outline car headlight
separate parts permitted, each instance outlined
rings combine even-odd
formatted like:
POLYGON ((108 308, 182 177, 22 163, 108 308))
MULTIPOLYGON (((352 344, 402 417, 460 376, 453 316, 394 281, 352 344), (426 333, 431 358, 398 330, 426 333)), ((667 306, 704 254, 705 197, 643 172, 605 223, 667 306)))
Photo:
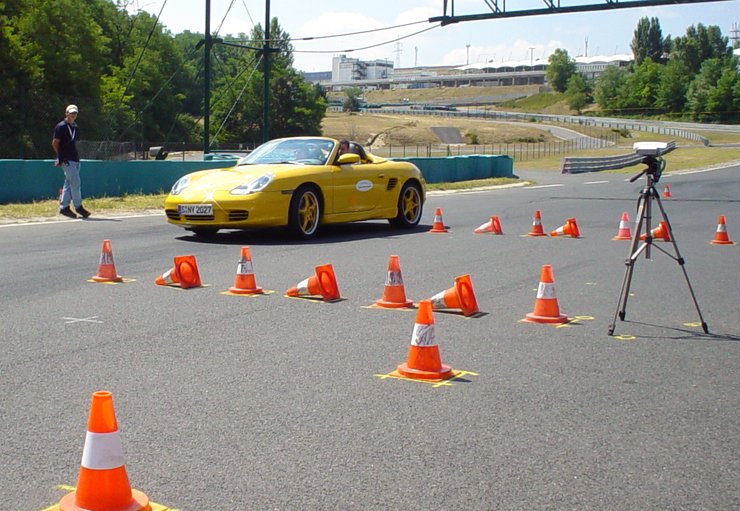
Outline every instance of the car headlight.
POLYGON ((235 195, 246 195, 261 191, 271 183, 274 177, 274 174, 268 173, 257 178, 249 183, 238 186, 230 191, 230 194, 235 195))
POLYGON ((188 175, 180 178, 173 186, 170 193, 172 195, 179 195, 189 184, 190 180, 190 176, 188 175))

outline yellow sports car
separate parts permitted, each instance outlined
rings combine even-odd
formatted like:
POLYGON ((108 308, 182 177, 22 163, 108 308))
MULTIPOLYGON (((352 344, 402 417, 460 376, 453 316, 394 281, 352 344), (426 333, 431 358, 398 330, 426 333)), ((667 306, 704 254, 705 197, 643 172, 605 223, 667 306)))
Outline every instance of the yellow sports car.
POLYGON ((176 182, 165 201, 165 211, 169 223, 181 226, 197 235, 206 236, 214 234, 220 229, 246 229, 287 226, 297 237, 307 239, 316 235, 320 225, 375 219, 388 219, 392 225, 402 228, 411 228, 419 223, 425 198, 425 181, 419 169, 411 163, 387 160, 371 154, 355 143, 350 144, 350 152, 339 155, 339 141, 324 137, 296 137, 272 140, 258 147, 232 167, 200 171, 185 175, 176 182))

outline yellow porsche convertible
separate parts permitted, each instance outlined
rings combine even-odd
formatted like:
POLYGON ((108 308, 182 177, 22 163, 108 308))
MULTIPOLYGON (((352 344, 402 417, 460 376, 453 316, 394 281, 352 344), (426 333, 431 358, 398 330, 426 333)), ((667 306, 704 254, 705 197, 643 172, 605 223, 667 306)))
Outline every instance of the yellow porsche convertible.
POLYGON ((165 201, 165 210, 168 222, 185 228, 200 236, 214 235, 219 229, 248 229, 287 226, 297 237, 307 239, 316 235, 320 225, 376 219, 388 219, 391 224, 400 228, 411 228, 419 223, 425 198, 425 181, 419 169, 411 163, 386 160, 367 152, 358 144, 352 142, 349 152, 339 155, 339 141, 323 137, 295 137, 272 140, 258 147, 232 167, 199 171, 184 176, 175 183, 165 201))

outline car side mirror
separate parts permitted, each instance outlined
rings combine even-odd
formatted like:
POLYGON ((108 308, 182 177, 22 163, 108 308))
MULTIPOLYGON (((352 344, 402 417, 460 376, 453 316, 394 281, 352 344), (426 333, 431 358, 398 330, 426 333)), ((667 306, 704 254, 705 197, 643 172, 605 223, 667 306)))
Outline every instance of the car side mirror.
POLYGON ((352 153, 346 153, 339 156, 338 163, 339 165, 350 164, 354 164, 358 163, 362 160, 359 155, 352 153))

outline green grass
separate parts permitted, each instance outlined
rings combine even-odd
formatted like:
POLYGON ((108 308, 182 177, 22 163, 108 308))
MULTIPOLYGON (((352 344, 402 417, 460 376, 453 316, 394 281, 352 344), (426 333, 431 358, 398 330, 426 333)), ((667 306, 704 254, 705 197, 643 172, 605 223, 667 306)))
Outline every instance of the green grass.
POLYGON ((527 112, 538 113, 564 100, 564 94, 553 92, 547 92, 501 103, 500 107, 509 108, 513 108, 527 112))
MULTIPOLYGON (((150 211, 163 211, 163 204, 167 194, 158 194, 156 195, 127 195, 119 197, 85 198, 84 203, 85 207, 93 213, 106 215, 136 213, 150 211)), ((30 203, 0 205, 0 222, 9 223, 20 220, 33 220, 57 217, 59 208, 58 200, 35 201, 30 203)))
POLYGON ((488 178, 484 179, 463 181, 448 183, 439 183, 427 184, 427 190, 430 191, 458 190, 485 187, 518 183, 522 181, 515 178, 488 178))

